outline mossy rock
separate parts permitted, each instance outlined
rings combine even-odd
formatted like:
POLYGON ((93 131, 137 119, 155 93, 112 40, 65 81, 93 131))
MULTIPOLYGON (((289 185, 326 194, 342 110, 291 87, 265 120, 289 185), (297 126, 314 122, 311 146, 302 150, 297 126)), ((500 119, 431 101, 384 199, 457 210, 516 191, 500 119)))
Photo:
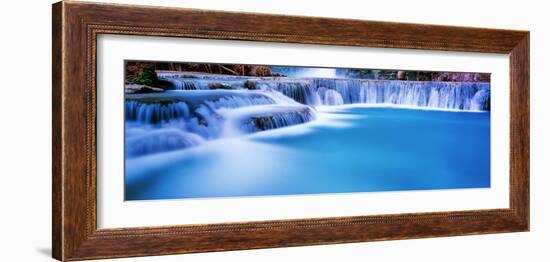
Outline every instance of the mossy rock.
POLYGON ((150 86, 156 86, 157 82, 158 82, 158 78, 155 72, 151 69, 144 69, 142 72, 138 73, 138 75, 134 78, 132 82, 136 84, 138 84, 150 86))

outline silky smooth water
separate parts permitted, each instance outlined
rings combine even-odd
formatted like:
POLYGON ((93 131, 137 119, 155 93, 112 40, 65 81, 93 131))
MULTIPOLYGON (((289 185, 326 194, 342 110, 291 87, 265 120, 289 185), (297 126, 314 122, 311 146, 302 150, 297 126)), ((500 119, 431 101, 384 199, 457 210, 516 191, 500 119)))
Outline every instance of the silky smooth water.
POLYGON ((199 146, 126 159, 125 200, 140 200, 248 196, 308 194, 441 189, 476 188, 490 187, 490 112, 448 111, 346 105, 318 108, 318 118, 311 122, 242 136, 222 138, 205 142, 199 146))

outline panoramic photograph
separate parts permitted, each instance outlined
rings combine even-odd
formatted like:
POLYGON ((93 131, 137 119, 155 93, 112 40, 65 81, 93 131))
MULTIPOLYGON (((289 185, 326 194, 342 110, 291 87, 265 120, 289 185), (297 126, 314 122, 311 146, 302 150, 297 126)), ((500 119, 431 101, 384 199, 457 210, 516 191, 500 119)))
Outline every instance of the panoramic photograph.
POLYGON ((125 157, 125 201, 150 200, 349 193, 421 190, 445 190, 490 187, 490 143, 491 77, 490 73, 422 71, 383 69, 305 67, 301 66, 234 64, 185 62, 140 61, 127 60, 124 65, 125 157))

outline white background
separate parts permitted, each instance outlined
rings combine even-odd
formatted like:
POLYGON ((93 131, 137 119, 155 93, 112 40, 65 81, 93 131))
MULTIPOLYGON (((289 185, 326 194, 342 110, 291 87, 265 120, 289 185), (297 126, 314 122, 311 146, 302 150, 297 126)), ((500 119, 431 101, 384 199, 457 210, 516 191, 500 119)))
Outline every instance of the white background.
MULTIPOLYGON (((531 30, 531 173, 531 232, 523 233, 392 241, 292 248, 285 248, 129 259, 123 261, 289 261, 294 259, 324 261, 344 260, 349 261, 418 261, 548 261, 550 255, 544 248, 550 243, 549 178, 550 171, 547 150, 550 146, 548 118, 550 89, 546 80, 548 74, 544 69, 549 67, 550 29, 545 25, 548 21, 547 7, 543 1, 499 1, 487 2, 466 0, 443 3, 439 1, 408 1, 404 0, 367 2, 363 1, 293 1, 289 0, 257 1, 234 0, 230 1, 117 1, 214 9, 380 20, 531 30)), ((2 251, 0 257, 2 261, 48 261, 51 253, 51 141, 51 18, 50 1, 9 1, 4 4, 1 18, 2 34, 0 62, 1 72, 0 110, 2 125, 0 129, 0 173, 4 179, 0 185, 0 198, 2 209, 0 219, 2 251)))

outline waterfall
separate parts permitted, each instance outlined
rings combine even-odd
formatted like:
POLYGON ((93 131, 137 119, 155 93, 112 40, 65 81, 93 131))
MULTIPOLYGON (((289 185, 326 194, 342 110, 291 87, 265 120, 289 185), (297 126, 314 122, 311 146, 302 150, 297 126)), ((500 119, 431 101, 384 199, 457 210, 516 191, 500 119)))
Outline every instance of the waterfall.
POLYGON ((235 96, 231 96, 223 97, 217 100, 211 101, 204 101, 204 104, 214 109, 227 108, 237 108, 247 106, 257 105, 272 104, 274 103, 274 100, 267 96, 261 95, 244 97, 235 96))
POLYGON ((125 143, 125 152, 128 157, 134 157, 152 153, 167 151, 185 148, 201 144, 204 140, 199 136, 195 134, 177 129, 168 128, 170 129, 157 129, 149 130, 138 135, 131 136, 127 136, 125 143))
POLYGON ((388 104, 403 105, 422 108, 433 108, 478 111, 490 111, 490 83, 402 81, 331 78, 303 78, 228 76, 222 75, 161 73, 158 78, 172 83, 174 90, 157 93, 126 94, 125 106, 126 128, 126 153, 128 157, 136 157, 147 154, 175 150, 199 145, 209 140, 281 128, 305 123, 316 119, 316 112, 312 107, 319 105, 368 104, 388 104))
POLYGON ((169 82, 174 90, 199 90, 222 89, 241 89, 245 87, 245 83, 248 77, 235 76, 199 75, 191 74, 193 75, 181 75, 170 73, 159 73, 158 75, 159 79, 164 81, 169 82))
POLYGON ((221 113, 227 121, 226 122, 224 133, 229 136, 234 136, 235 134, 250 133, 280 128, 305 123, 314 120, 316 117, 316 113, 311 107, 298 104, 276 104, 272 105, 265 105, 249 107, 232 110, 221 111, 221 113))
POLYGON ((321 87, 316 91, 319 95, 323 105, 343 105, 344 101, 342 95, 337 91, 331 89, 327 89, 323 87, 321 87))
POLYGON ((207 82, 200 81, 188 78, 183 78, 165 77, 161 77, 163 78, 158 78, 160 79, 170 83, 175 90, 204 90, 209 89, 208 84, 207 82))
POLYGON ((419 107, 429 107, 447 109, 476 110, 489 110, 488 104, 489 94, 489 83, 434 82, 374 80, 322 79, 315 80, 318 86, 337 91, 342 97, 345 104, 362 103, 373 104, 377 104, 381 103, 414 106, 419 107))
POLYGON ((343 104, 362 103, 364 102, 359 96, 361 89, 363 88, 362 85, 364 82, 358 80, 350 79, 338 79, 318 78, 309 80, 313 83, 313 85, 319 88, 323 88, 336 91, 342 98, 343 104))
POLYGON ((240 91, 212 90, 210 91, 175 91, 157 94, 135 95, 127 95, 125 106, 126 122, 137 122, 145 126, 168 127, 176 127, 183 130, 195 133, 206 139, 210 139, 218 137, 224 122, 217 110, 231 108, 238 108, 259 105, 274 104, 276 98, 270 98, 271 93, 265 94, 252 91, 240 91))
POLYGON ((282 113, 278 113, 270 115, 253 117, 249 122, 241 127, 242 130, 248 133, 250 133, 280 128, 294 125, 301 124, 311 121, 315 119, 315 114, 310 110, 304 110, 300 111, 293 111, 282 113))
POLYGON ((362 103, 373 104, 390 104, 447 109, 486 111, 490 109, 490 83, 438 82, 373 80, 342 79, 317 78, 305 80, 293 81, 283 80, 266 83, 258 82, 260 88, 276 90, 300 103, 308 105, 316 105, 321 104, 332 105, 362 103))
POLYGON ((471 110, 476 110, 481 111, 486 110, 490 110, 490 93, 489 89, 482 89, 478 91, 477 91, 472 99, 472 101, 470 107, 471 110))
POLYGON ((276 91, 212 90, 207 91, 193 90, 191 91, 171 91, 162 93, 142 94, 127 94, 125 105, 126 127, 126 153, 128 157, 137 157, 146 154, 176 150, 198 145, 207 140, 228 136, 228 129, 238 130, 232 134, 250 133, 289 126, 304 123, 315 119, 315 112, 308 106, 300 104, 276 91))
POLYGON ((145 103, 137 101, 130 100, 125 102, 125 111, 126 121, 135 121, 140 122, 146 124, 160 124, 168 122, 175 119, 188 119, 190 116, 190 112, 189 108, 187 104, 183 102, 165 103, 145 103))
MULTIPOLYGON (((459 82, 404 81, 386 80, 371 80, 336 78, 297 78, 275 77, 258 77, 194 74, 187 74, 161 73, 158 77, 172 83, 175 89, 188 90, 231 89, 235 90, 246 89, 273 90, 281 93, 299 103, 307 105, 332 105, 362 103, 373 104, 390 104, 448 109, 484 111, 490 110, 490 83, 459 82)), ((318 75, 334 74, 335 70, 319 69, 318 75)))
MULTIPOLYGON (((371 80, 317 77, 313 78, 260 77, 194 74, 160 73, 158 77, 172 83, 175 89, 188 90, 231 89, 235 90, 242 89, 248 89, 273 90, 281 93, 299 103, 307 105, 331 105, 360 103, 377 104, 391 104, 449 109, 485 111, 490 110, 490 83, 459 82, 404 81, 386 80, 371 80)), ((320 76, 335 76, 335 70, 321 68, 314 73, 320 76)), ((296 70, 297 74, 306 69, 296 70)))
POLYGON ((268 89, 275 90, 287 96, 300 103, 310 105, 316 105, 320 103, 320 98, 316 91, 316 87, 312 85, 311 81, 305 80, 297 80, 275 79, 270 80, 265 80, 255 81, 256 87, 263 89, 268 89))

